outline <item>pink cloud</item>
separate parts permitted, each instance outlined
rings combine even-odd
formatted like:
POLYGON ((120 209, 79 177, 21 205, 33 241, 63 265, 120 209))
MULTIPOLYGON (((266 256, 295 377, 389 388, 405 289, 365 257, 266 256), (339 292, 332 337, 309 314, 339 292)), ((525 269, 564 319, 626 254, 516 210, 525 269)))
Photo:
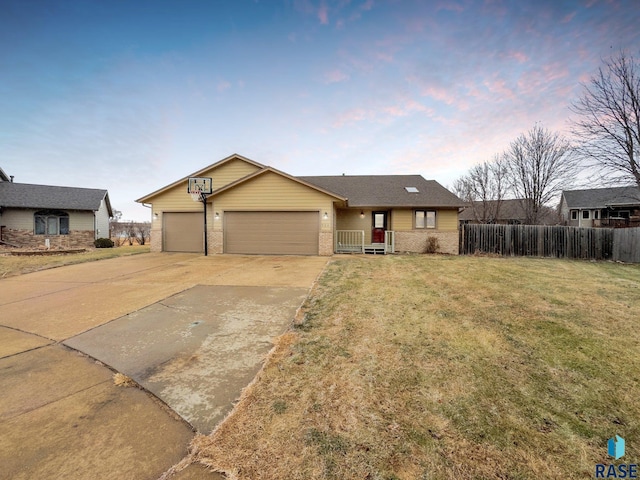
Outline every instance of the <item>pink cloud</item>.
POLYGON ((462 5, 454 3, 449 1, 450 2, 445 2, 441 3, 436 7, 436 11, 444 10, 451 11, 458 13, 460 13, 464 11, 464 7, 462 5))
POLYGON ((317 16, 320 21, 321 24, 325 25, 329 23, 328 14, 328 8, 326 4, 322 3, 318 9, 317 12, 317 16))
POLYGON ((516 98, 515 97, 513 90, 507 87, 506 81, 500 78, 495 78, 491 81, 487 80, 482 83, 491 93, 497 94, 501 96, 510 99, 516 98))
POLYGON ((382 111, 390 115, 395 117, 399 117, 406 116, 414 112, 427 112, 430 114, 434 114, 433 110, 416 101, 412 99, 404 102, 404 104, 388 106, 383 108, 382 111))
POLYGON ((421 94, 430 97, 436 100, 444 103, 448 105, 454 104, 458 97, 449 90, 444 88, 430 85, 423 88, 421 94))
POLYGON ((229 89, 231 87, 231 83, 225 80, 221 80, 223 81, 218 82, 217 87, 216 86, 218 92, 222 92, 229 89))
POLYGON ((336 69, 325 73, 324 76, 324 80, 327 84, 343 82, 349 79, 349 75, 345 73, 340 70, 336 69))
POLYGON ((518 51, 508 51, 503 55, 506 59, 510 60, 514 60, 521 64, 526 62, 530 59, 529 58, 524 52, 518 51))
POLYGON ((569 23, 575 17, 576 13, 575 11, 568 14, 561 20, 561 23, 569 23))
POLYGON ((356 108, 346 111, 339 115, 335 122, 333 124, 334 127, 338 128, 343 126, 347 124, 354 123, 364 120, 368 119, 370 117, 370 113, 366 110, 362 108, 356 108))

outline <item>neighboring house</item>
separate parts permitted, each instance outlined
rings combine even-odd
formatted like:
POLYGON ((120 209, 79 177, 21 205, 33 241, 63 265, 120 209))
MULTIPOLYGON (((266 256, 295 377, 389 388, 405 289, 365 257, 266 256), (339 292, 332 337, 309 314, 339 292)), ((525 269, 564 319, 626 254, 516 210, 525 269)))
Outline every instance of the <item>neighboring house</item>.
POLYGON ((560 204, 560 212, 564 224, 569 226, 592 227, 625 227, 640 226, 640 188, 633 186, 604 188, 580 190, 563 191, 560 204))
MULTIPOLYGON (((523 224, 527 224, 527 215, 524 206, 525 199, 505 199, 500 201, 492 200, 484 202, 480 201, 473 202, 469 205, 459 214, 460 224, 475 224, 479 223, 494 224, 510 224, 514 225, 523 224)), ((539 221, 537 223, 541 225, 554 225, 559 223, 558 213, 554 209, 543 206, 539 221)))
POLYGON ((330 255, 336 252, 358 251, 387 252, 424 252, 428 236, 438 237, 441 252, 458 254, 458 211, 465 203, 435 181, 426 180, 419 175, 295 177, 238 155, 233 155, 140 198, 137 202, 151 205, 152 213, 151 251, 180 251, 203 252, 204 225, 203 204, 193 201, 187 193, 188 177, 213 177, 213 194, 207 198, 208 245, 212 253, 330 255))
POLYGON ((16 183, 0 169, 0 243, 19 247, 36 248, 48 246, 52 248, 91 247, 96 238, 109 236, 109 218, 113 215, 107 190, 16 183))

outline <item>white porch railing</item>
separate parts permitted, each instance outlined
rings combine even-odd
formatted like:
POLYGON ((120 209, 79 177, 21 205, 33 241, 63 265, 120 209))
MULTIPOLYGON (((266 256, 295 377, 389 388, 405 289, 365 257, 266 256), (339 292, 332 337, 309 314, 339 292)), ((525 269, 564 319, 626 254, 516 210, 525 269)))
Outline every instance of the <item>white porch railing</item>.
POLYGON ((395 232, 393 231, 385 231, 385 253, 395 253, 395 232))
POLYGON ((364 253, 364 246, 365 232, 362 230, 337 230, 335 234, 335 244, 334 249, 335 253, 364 253))
POLYGON ((370 245, 365 245, 365 232, 362 230, 337 230, 335 233, 335 239, 334 252, 337 253, 395 253, 395 231, 385 231, 384 244, 379 243, 370 245))

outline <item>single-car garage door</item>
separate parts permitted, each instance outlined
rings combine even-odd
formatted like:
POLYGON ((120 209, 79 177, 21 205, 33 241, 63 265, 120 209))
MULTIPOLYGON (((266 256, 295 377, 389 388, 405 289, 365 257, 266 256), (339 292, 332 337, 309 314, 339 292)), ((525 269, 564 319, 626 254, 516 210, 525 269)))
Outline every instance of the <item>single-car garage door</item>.
POLYGON ((198 212, 184 212, 182 213, 174 212, 163 214, 164 223, 163 227, 164 237, 164 241, 163 250, 169 252, 204 252, 204 223, 203 214, 198 212))
POLYGON ((318 239, 319 233, 319 212, 270 212, 226 212, 224 218, 224 252, 239 254, 282 254, 317 255, 319 251, 318 239))

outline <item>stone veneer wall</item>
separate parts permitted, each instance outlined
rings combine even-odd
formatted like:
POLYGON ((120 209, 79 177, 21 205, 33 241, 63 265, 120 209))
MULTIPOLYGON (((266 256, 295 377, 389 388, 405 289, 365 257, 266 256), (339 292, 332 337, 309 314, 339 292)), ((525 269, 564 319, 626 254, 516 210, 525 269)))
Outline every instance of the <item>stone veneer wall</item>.
POLYGON ((218 230, 208 231, 208 249, 210 254, 222 254, 224 245, 223 243, 224 239, 223 231, 218 230))
POLYGON ((459 231, 395 231, 395 251, 398 253, 406 252, 419 253, 424 253, 426 248, 427 238, 432 236, 438 238, 439 244, 438 253, 459 254, 459 231))
POLYGON ((162 229, 152 229, 150 233, 150 252, 162 252, 162 229))
POLYGON ((4 241, 22 248, 29 248, 36 249, 45 248, 45 240, 50 239, 50 249, 85 248, 93 248, 95 239, 93 230, 73 230, 67 235, 35 235, 32 230, 16 229, 11 229, 5 228, 3 231, 3 241, 4 241))
POLYGON ((333 254, 334 246, 333 238, 334 234, 331 232, 319 232, 319 256, 330 256, 333 254))

